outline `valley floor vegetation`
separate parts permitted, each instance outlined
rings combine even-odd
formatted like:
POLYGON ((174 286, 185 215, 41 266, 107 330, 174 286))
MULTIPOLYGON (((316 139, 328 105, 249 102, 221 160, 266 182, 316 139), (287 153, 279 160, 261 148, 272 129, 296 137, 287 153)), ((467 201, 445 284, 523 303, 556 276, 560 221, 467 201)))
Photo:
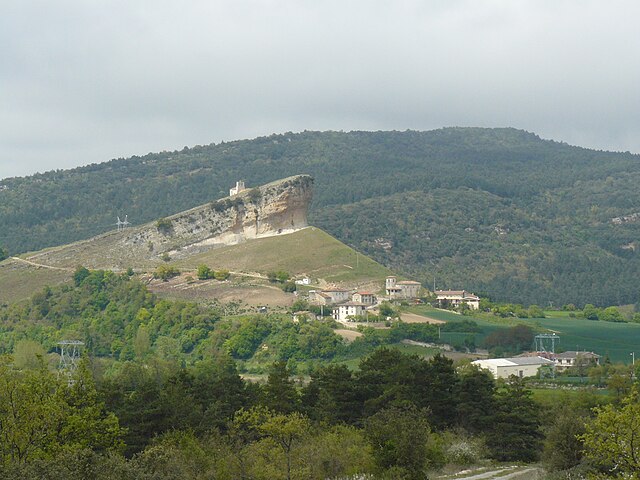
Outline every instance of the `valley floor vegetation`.
MULTIPOLYGON (((639 447, 629 441, 640 433, 637 418, 639 399, 634 375, 620 371, 624 381, 614 395, 602 395, 598 389, 581 389, 558 395, 542 395, 518 379, 497 382, 486 372, 464 363, 457 366, 439 353, 428 359, 385 346, 406 338, 429 342, 438 338, 436 326, 397 323, 384 330, 365 329, 366 334, 347 345, 326 321, 294 323, 290 317, 263 315, 225 316, 218 305, 206 306, 158 299, 133 275, 77 268, 73 284, 44 289, 26 302, 0 306, 0 471, 1 478, 192 479, 421 479, 493 462, 542 462, 551 478, 575 478, 588 474, 596 478, 629 478, 638 470, 639 447), (56 342, 70 337, 85 342, 83 358, 71 379, 57 371, 56 342), (257 362, 266 365, 266 375, 255 377, 246 369, 257 362), (360 358, 353 370, 339 360, 360 358)), ((519 332, 508 333, 517 342, 519 332)), ((467 329, 478 328, 467 320, 467 329)))

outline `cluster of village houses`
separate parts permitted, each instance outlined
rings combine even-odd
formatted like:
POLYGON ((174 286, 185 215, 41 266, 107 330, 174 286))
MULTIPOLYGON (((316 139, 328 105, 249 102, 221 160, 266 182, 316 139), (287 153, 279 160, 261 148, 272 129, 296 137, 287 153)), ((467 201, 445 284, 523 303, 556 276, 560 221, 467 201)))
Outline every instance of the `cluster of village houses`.
MULTIPOLYGON (((348 322, 359 317, 365 317, 371 312, 377 309, 378 304, 382 301, 391 301, 414 300, 420 296, 422 288, 420 282, 408 280, 400 281, 394 276, 388 276, 385 281, 385 293, 382 297, 371 291, 352 291, 340 288, 326 288, 322 290, 309 290, 309 302, 315 305, 325 306, 332 309, 332 317, 339 322, 348 322)), ((465 304, 471 309, 478 309, 480 300, 478 296, 464 290, 436 290, 435 294, 440 307, 455 307, 465 304)), ((302 284, 309 284, 304 279, 296 282, 302 284)))
MULTIPOLYGON (((377 308, 381 301, 410 301, 419 297, 422 289, 420 282, 414 281, 398 281, 396 276, 386 277, 384 295, 380 296, 370 291, 354 291, 338 288, 330 288, 309 291, 309 303, 332 309, 332 315, 335 321, 342 323, 349 323, 359 318, 365 317, 370 313, 377 315, 377 308)), ((600 356, 592 352, 568 351, 562 353, 540 352, 529 352, 517 357, 482 359, 471 362, 481 368, 486 369, 496 378, 507 378, 513 375, 520 377, 536 376, 542 367, 552 372, 561 372, 573 367, 598 365, 600 356)), ((435 290, 435 296, 440 307, 458 307, 465 303, 469 309, 479 310, 480 297, 464 290, 435 290)), ((304 284, 304 280, 297 282, 304 284)))

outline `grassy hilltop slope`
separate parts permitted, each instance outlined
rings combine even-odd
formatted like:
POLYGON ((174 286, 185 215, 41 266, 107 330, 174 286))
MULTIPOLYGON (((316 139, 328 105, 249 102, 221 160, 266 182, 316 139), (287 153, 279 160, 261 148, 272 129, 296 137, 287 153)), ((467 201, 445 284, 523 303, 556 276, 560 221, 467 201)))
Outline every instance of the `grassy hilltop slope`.
POLYGON ((448 128, 427 132, 310 132, 280 135, 128 158, 71 170, 0 181, 0 244, 6 245, 13 254, 74 241, 112 229, 117 215, 128 214, 130 221, 139 224, 222 197, 237 179, 244 179, 250 187, 294 174, 307 173, 316 177, 310 222, 392 269, 410 275, 430 285, 436 276, 438 287, 465 288, 501 300, 526 303, 627 304, 639 301, 640 280, 640 155, 594 151, 541 139, 532 133, 511 129, 448 128))
POLYGON ((0 304, 7 303, 28 298, 36 292, 47 285, 52 286, 69 281, 72 275, 71 271, 34 266, 22 261, 12 259, 8 259, 0 262, 0 304))
MULTIPOLYGON (((285 270, 293 276, 308 276, 320 285, 337 284, 351 287, 362 286, 382 288, 384 277, 392 273, 388 269, 354 250, 317 228, 308 227, 296 232, 272 237, 249 240, 238 245, 225 246, 167 263, 180 269, 183 274, 178 278, 168 282, 154 281, 149 288, 163 296, 193 300, 209 300, 215 298, 223 301, 238 300, 254 305, 285 305, 293 302, 295 297, 283 293, 280 288, 268 284, 266 278, 267 272, 285 270), (229 282, 222 283, 214 281, 187 283, 185 279, 188 274, 195 278, 195 271, 200 264, 206 264, 215 269, 227 269, 234 273, 229 282)), ((76 266, 81 264, 96 269, 124 269, 113 265, 115 259, 107 255, 112 246, 108 243, 117 241, 118 235, 104 235, 75 244, 47 249, 44 257, 38 252, 0 262, 0 303, 26 299, 45 286, 69 281, 76 266)), ((151 263, 145 260, 137 262, 132 257, 129 265, 139 273, 151 273, 162 261, 151 263)))
POLYGON ((207 264, 226 269, 247 272, 265 272, 283 270, 293 275, 306 275, 313 278, 319 278, 329 283, 365 283, 371 281, 382 281, 388 275, 393 274, 389 270, 367 257, 355 251, 316 227, 309 227, 291 234, 249 241, 243 244, 223 247, 176 262, 179 267, 193 270, 200 264, 207 264))

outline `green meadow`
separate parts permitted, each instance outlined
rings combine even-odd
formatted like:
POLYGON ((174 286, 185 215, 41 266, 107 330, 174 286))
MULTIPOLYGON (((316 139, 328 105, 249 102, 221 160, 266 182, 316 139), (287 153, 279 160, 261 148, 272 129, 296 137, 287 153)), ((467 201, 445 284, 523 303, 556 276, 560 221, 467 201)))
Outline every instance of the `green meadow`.
MULTIPOLYGON (((466 319, 475 321, 481 328, 482 332, 476 334, 476 344, 480 346, 484 338, 494 330, 502 328, 506 328, 519 324, 529 325, 540 333, 557 333, 560 337, 560 341, 555 348, 563 350, 582 350, 593 351, 602 356, 608 356, 614 362, 630 363, 632 351, 640 358, 640 324, 632 323, 618 323, 572 318, 567 315, 556 315, 560 312, 552 312, 556 317, 524 319, 495 317, 490 315, 464 316, 424 306, 411 306, 409 310, 429 317, 450 322, 459 322, 466 319)), ((462 340, 466 336, 474 334, 452 332, 442 332, 442 340, 449 341, 462 340)))

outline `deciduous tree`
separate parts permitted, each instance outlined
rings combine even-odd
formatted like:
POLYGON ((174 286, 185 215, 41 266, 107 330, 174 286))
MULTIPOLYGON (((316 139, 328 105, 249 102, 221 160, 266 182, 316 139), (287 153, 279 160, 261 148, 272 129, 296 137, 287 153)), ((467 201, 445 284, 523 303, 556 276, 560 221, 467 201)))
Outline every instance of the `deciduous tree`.
POLYGON ((610 405, 595 408, 596 416, 593 421, 587 424, 585 433, 580 438, 584 441, 585 455, 603 471, 607 472, 607 478, 631 479, 636 478, 640 469, 640 420, 640 401, 638 391, 636 388, 625 400, 621 408, 610 405))

